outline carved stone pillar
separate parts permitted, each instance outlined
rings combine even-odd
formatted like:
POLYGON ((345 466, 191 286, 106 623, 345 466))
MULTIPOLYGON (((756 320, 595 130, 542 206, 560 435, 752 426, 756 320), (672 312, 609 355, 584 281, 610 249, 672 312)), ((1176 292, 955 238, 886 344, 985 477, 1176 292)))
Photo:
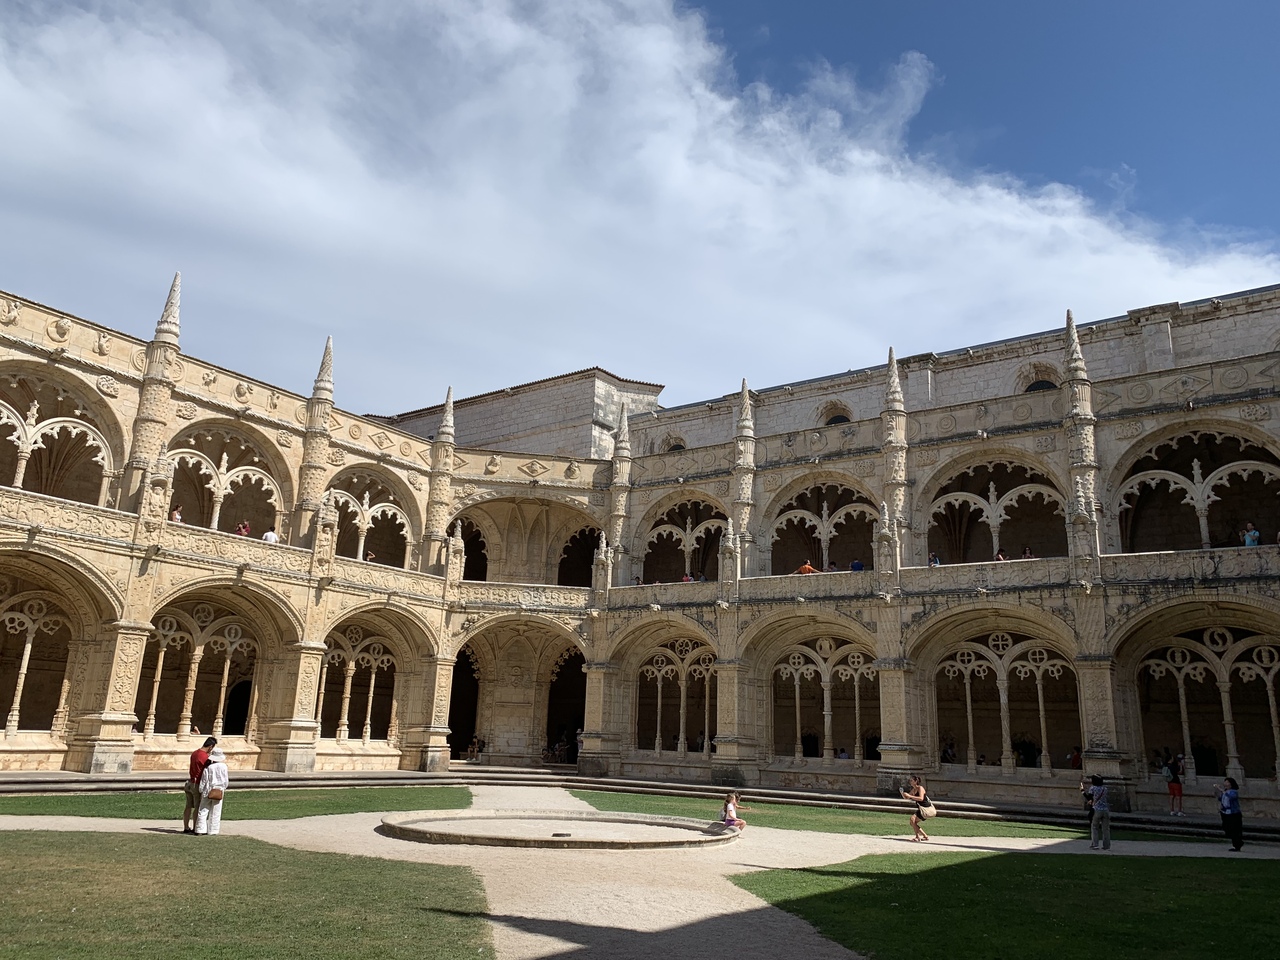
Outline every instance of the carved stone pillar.
POLYGON ((419 683, 414 686, 420 693, 419 697, 411 694, 405 698, 403 715, 411 718, 410 724, 403 727, 405 744, 402 766, 407 768, 411 760, 416 760, 416 769, 426 772, 448 772, 450 757, 450 745, 448 739, 451 730, 448 726, 455 658, 439 656, 426 658, 419 683))
POLYGON ((452 387, 448 387, 441 423, 431 447, 431 465, 428 497, 426 527, 423 544, 425 551, 423 571, 443 577, 448 563, 448 524, 452 510, 453 498, 452 486, 455 453, 454 416, 452 387))
POLYGON ((879 746, 881 758, 877 770, 877 792, 892 796, 905 786, 907 777, 924 771, 926 756, 923 744, 923 720, 920 710, 911 710, 913 699, 918 705, 921 699, 916 681, 914 664, 908 658, 884 658, 875 662, 879 686, 882 740, 879 746))
MULTIPOLYGON (((733 467, 733 480, 734 498, 732 506, 732 531, 736 531, 737 541, 736 545, 738 568, 734 575, 735 580, 741 571, 751 571, 755 552, 754 539, 750 532, 754 502, 753 497, 756 462, 756 444, 752 403, 747 382, 744 378, 741 389, 740 408, 735 439, 735 457, 733 467)), ((721 568, 719 576, 722 580, 726 578, 726 571, 721 568)))
POLYGON ((178 359, 180 325, 180 275, 176 274, 153 339, 146 347, 143 377, 137 412, 134 419, 129 454, 123 470, 119 506, 125 510, 139 510, 145 478, 152 463, 159 455, 168 436, 172 394, 175 384, 169 371, 178 359))
POLYGON ((85 641, 76 670, 84 674, 73 679, 72 686, 81 688, 71 694, 77 706, 68 720, 66 769, 89 773, 130 773, 134 751, 132 729, 138 719, 133 711, 145 646, 152 629, 151 623, 117 621, 103 625, 95 641, 85 641))
POLYGON ((756 711, 752 703, 758 690, 751 677, 750 665, 743 659, 720 659, 715 664, 717 683, 717 718, 715 742, 715 752, 712 756, 712 782, 730 785, 740 785, 759 780, 759 771, 755 762, 758 754, 758 742, 755 730, 756 711))
POLYGON ((313 522, 320 508, 328 469, 327 461, 330 444, 330 422, 333 406, 333 362, 332 337, 327 340, 319 371, 313 385, 313 391, 306 405, 306 417, 303 444, 303 461, 299 469, 298 492, 293 520, 290 526, 291 543, 296 546, 310 546, 313 542, 313 522))
POLYGON ((314 771, 317 733, 316 705, 322 660, 327 652, 323 640, 304 640, 287 646, 279 657, 261 663, 258 671, 265 687, 259 702, 259 712, 264 716, 259 728, 261 749, 258 768, 297 774, 314 771))

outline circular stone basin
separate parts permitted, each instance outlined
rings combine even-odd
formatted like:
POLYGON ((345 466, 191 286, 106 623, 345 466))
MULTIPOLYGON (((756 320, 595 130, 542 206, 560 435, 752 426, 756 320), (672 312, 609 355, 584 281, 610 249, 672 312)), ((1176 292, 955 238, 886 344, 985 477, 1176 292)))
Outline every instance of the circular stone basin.
POLYGON ((638 849, 699 846, 728 843, 737 839, 740 832, 721 823, 675 817, 595 811, 513 810, 509 811, 459 811, 395 814, 383 818, 381 832, 399 839, 438 844, 460 844, 538 848, 638 849))

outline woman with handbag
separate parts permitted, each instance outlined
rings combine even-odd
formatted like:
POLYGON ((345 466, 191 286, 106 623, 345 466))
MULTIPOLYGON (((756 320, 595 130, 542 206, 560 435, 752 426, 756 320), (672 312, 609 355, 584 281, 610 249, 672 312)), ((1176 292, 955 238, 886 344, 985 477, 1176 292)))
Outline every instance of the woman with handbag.
POLYGON ((909 779, 909 790, 900 791, 903 798, 916 803, 916 811, 912 815, 910 819, 915 841, 929 841, 929 837, 922 827, 923 821, 936 816, 937 811, 928 796, 919 776, 913 775, 909 779))
POLYGON ((224 751, 215 746, 209 753, 209 761, 201 776, 199 784, 201 799, 198 810, 195 834, 215 836, 219 833, 223 799, 229 783, 229 777, 224 751))

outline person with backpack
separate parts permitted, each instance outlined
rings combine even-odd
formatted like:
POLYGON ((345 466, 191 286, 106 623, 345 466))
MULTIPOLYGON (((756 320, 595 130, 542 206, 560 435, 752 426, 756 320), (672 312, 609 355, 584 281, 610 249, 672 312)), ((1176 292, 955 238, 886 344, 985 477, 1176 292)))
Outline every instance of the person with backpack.
POLYGON ((216 836, 219 832, 223 800, 229 784, 229 776, 224 753, 220 748, 214 747, 209 754, 209 762, 202 773, 199 784, 201 798, 196 821, 195 834, 199 836, 216 836))
POLYGON ((1110 822, 1110 813, 1107 789, 1104 779, 1096 774, 1090 777, 1089 795, 1092 812, 1090 823, 1090 849, 1097 850, 1100 842, 1102 850, 1106 851, 1111 849, 1110 822))

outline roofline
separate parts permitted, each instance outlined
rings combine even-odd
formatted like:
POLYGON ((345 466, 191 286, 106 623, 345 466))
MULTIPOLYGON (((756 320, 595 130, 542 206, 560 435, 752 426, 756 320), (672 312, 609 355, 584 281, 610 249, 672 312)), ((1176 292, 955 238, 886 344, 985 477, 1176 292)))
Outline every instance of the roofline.
MULTIPOLYGON (((658 392, 665 390, 665 385, 631 379, 619 376, 599 366, 595 366, 570 372, 547 377, 454 400, 455 407, 472 404, 484 400, 556 381, 580 377, 585 374, 603 375, 618 383, 653 388, 658 392)), ((389 423, 396 423, 406 419, 431 413, 443 409, 443 402, 429 406, 396 414, 365 414, 366 417, 389 423)))

